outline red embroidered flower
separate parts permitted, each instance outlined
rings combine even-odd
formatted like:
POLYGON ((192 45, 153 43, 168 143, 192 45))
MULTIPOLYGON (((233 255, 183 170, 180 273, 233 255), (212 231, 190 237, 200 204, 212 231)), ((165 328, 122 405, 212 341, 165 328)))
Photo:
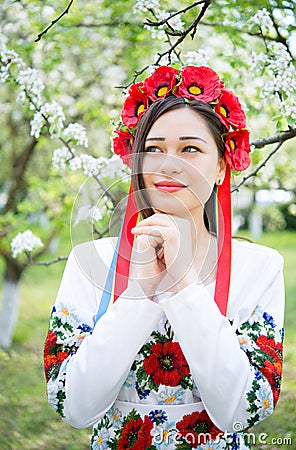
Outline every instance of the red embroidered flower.
POLYGON ((124 131, 120 129, 114 131, 117 135, 113 140, 113 148, 115 153, 121 157, 124 163, 131 167, 131 158, 133 142, 133 137, 128 131, 124 131))
POLYGON ((57 345, 57 335, 53 331, 49 330, 47 336, 44 348, 44 366, 46 381, 48 381, 52 374, 52 371, 58 371, 60 366, 65 359, 69 356, 69 352, 58 351, 63 348, 61 345, 57 345))
POLYGON ((217 436, 220 431, 213 423, 210 419, 206 411, 204 410, 201 412, 194 412, 191 414, 185 415, 182 420, 176 423, 176 426, 181 436, 185 437, 187 443, 193 448, 197 448, 199 445, 204 444, 208 441, 215 440, 217 436))
POLYGON ((278 400, 280 391, 280 387, 282 371, 282 343, 276 343, 273 338, 268 338, 265 336, 259 336, 256 341, 256 343, 261 350, 266 354, 268 358, 264 362, 264 366, 260 368, 261 373, 265 376, 269 383, 270 383, 273 394, 274 400, 274 407, 278 400), (269 361, 271 357, 272 361, 269 361))
POLYGON ((177 97, 184 97, 189 99, 193 99, 200 100, 206 102, 211 102, 215 100, 219 97, 222 88, 224 84, 219 78, 215 71, 207 67, 202 66, 198 67, 192 66, 188 66, 182 69, 182 80, 180 85, 176 89, 174 93, 177 97))
POLYGON ((179 384, 183 377, 190 374, 189 367, 178 342, 167 341, 164 343, 157 343, 152 345, 151 349, 152 353, 148 357, 144 359, 144 369, 147 374, 151 375, 152 379, 155 384, 163 384, 167 386, 176 386, 179 384))
POLYGON ((250 154, 249 131, 247 130, 239 130, 232 132, 228 133, 226 138, 225 145, 226 150, 224 155, 226 160, 232 170, 242 171, 248 168, 250 164, 250 159, 249 152, 250 154))
POLYGON ((171 67, 167 66, 162 66, 157 68, 153 74, 144 81, 144 88, 150 98, 154 101, 156 101, 167 96, 172 90, 176 84, 176 79, 178 72, 177 70, 171 67))
POLYGON ((150 433, 153 427, 153 423, 148 416, 145 416, 144 419, 140 418, 125 423, 123 427, 121 432, 121 436, 118 441, 118 450, 127 450, 131 449, 136 450, 145 450, 152 442, 152 437, 150 433))
POLYGON ((256 339, 256 343, 260 349, 266 353, 270 356, 275 360, 279 360, 278 359, 282 360, 282 352, 283 348, 281 343, 276 343, 274 339, 270 338, 266 338, 268 337, 263 335, 261 336, 260 336, 256 339))
POLYGON ((123 106, 122 115, 122 120, 123 124, 127 126, 128 128, 132 128, 136 126, 140 118, 148 107, 148 96, 140 89, 143 87, 143 83, 141 82, 132 85, 129 90, 129 95, 126 99, 123 106))
POLYGON ((237 97, 229 90, 223 88, 222 93, 219 99, 217 104, 214 106, 215 110, 219 116, 221 121, 227 128, 229 130, 231 124, 235 128, 245 128, 246 124, 246 118, 245 114, 237 97))

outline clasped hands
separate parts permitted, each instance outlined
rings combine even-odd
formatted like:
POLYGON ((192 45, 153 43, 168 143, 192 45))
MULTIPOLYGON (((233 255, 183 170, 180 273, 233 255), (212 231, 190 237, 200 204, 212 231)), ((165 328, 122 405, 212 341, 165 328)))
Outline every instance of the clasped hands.
POLYGON ((179 291, 199 278, 193 264, 194 258, 192 247, 191 227, 189 221, 176 216, 160 213, 155 214, 141 221, 132 229, 132 233, 136 235, 136 240, 130 268, 130 279, 136 279, 147 296, 152 296, 160 283, 166 275, 168 275, 175 290, 179 291))

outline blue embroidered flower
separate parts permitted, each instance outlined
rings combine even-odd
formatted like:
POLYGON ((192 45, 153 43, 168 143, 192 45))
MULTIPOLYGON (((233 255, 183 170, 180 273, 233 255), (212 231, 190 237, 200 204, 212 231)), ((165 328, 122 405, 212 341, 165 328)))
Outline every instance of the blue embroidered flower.
POLYGON ((173 387, 165 387, 164 389, 159 391, 158 400, 159 404, 164 404, 168 405, 173 404, 175 405, 184 403, 183 399, 184 391, 181 387, 177 388, 173 387))
POLYGON ((272 392, 269 386, 261 386, 258 391, 257 389, 255 403, 258 408, 259 408, 258 412, 261 419, 267 417, 272 413, 273 409, 273 397, 272 392))
POLYGON ((155 410, 150 412, 149 411, 149 416, 152 422, 156 424, 157 425, 159 425, 167 421, 168 419, 165 411, 161 410, 155 410))
POLYGON ((77 329, 79 329, 83 332, 86 333, 90 332, 88 333, 92 332, 92 328, 87 324, 86 324, 82 323, 84 324, 78 326, 77 329))
POLYGON ((113 426, 120 427, 122 424, 122 414, 120 410, 116 407, 115 408, 114 404, 108 413, 108 416, 110 421, 113 426))
POLYGON ((144 389, 146 390, 142 391, 139 385, 138 381, 136 381, 135 386, 136 389, 139 397, 141 401, 143 399, 144 399, 150 394, 150 390, 148 389, 144 389))
POLYGON ((97 435, 94 438, 92 445, 92 450, 104 450, 109 448, 108 443, 109 438, 110 440, 110 436, 108 431, 106 428, 102 428, 102 429, 97 431, 97 435))
POLYGON ((252 311, 251 315, 248 320, 249 324, 252 325, 256 322, 260 322, 261 319, 262 321, 263 312, 264 314, 262 307, 258 305, 258 307, 257 305, 253 311, 252 311))
POLYGON ((262 375, 260 371, 257 369, 255 369, 255 372, 254 372, 256 380, 258 381, 262 379, 262 375))
POLYGON ((273 329, 274 327, 275 329, 276 325, 272 316, 266 312, 263 313, 263 318, 270 324, 273 329))
POLYGON ((135 381, 135 376, 133 371, 131 370, 128 375, 123 385, 123 386, 127 388, 131 388, 134 385, 135 381))

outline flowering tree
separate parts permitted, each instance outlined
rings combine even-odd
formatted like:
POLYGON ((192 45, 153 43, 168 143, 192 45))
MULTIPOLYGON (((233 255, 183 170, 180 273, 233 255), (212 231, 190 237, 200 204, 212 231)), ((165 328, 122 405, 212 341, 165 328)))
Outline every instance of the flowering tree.
POLYGON ((156 65, 176 62, 201 65, 209 64, 236 90, 249 109, 249 126, 252 130, 253 152, 253 166, 244 178, 235 178, 233 189, 238 190, 242 184, 255 183, 260 187, 272 179, 275 186, 290 189, 295 171, 289 171, 287 163, 294 149, 287 145, 278 164, 272 156, 296 135, 294 124, 296 116, 296 84, 293 39, 295 32, 295 2, 281 3, 262 1, 261 10, 245 1, 238 3, 232 0, 223 3, 206 1, 189 2, 183 1, 161 3, 157 0, 119 1, 112 5, 106 1, 69 2, 59 14, 60 2, 40 6, 40 1, 18 2, 5 0, 0 7, 1 26, 0 67, 1 94, 5 105, 2 117, 3 169, 0 181, 1 195, 1 233, 0 254, 5 262, 2 311, 0 317, 0 347, 9 348, 17 318, 18 286, 24 270, 31 264, 47 264, 66 258, 62 256, 46 262, 43 257, 61 228, 69 223, 75 194, 87 178, 95 183, 96 197, 92 198, 88 190, 86 204, 74 209, 73 223, 78 223, 81 219, 90 221, 97 237, 109 232, 108 224, 110 213, 122 197, 125 187, 121 182, 113 184, 113 189, 105 189, 112 183, 111 179, 120 180, 129 176, 119 158, 111 153, 109 143, 111 131, 110 120, 117 118, 121 97, 121 90, 113 89, 116 84, 127 90, 131 83, 140 80, 156 65), (261 171, 268 161, 269 170, 261 171), (282 177, 284 166, 288 176, 282 177))

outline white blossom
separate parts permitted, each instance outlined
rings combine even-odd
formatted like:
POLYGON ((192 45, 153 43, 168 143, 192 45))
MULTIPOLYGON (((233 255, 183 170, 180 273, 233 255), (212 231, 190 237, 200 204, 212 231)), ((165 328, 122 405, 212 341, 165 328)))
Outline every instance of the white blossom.
POLYGON ((296 105, 285 105, 284 110, 284 115, 287 117, 291 117, 291 119, 296 120, 296 105))
POLYGON ((191 65, 198 65, 196 66, 203 65, 207 65, 209 61, 209 55, 207 51, 203 49, 199 49, 198 51, 188 51, 184 56, 184 58, 186 62, 186 64, 191 65))
POLYGON ((66 162, 70 160, 72 158, 72 154, 71 153, 67 147, 62 147, 55 150, 54 150, 53 154, 52 163, 53 167, 57 169, 58 170, 64 170, 66 167, 66 162))
POLYGON ((33 136, 37 139, 39 138, 40 134, 42 128, 44 123, 44 119, 41 112, 40 111, 36 111, 33 117, 30 122, 31 128, 31 136, 33 136))
POLYGON ((271 28, 272 30, 273 24, 271 18, 266 8, 262 8, 264 9, 258 11, 249 21, 251 25, 258 25, 262 30, 269 31, 271 28))
POLYGON ((69 161, 69 166, 70 170, 74 171, 78 170, 82 168, 82 162, 80 156, 76 156, 69 161))
POLYGON ((160 5, 159 0, 137 0, 134 7, 134 13, 135 15, 138 11, 146 13, 147 12, 152 9, 154 10, 158 10, 160 7, 160 5))
POLYGON ((50 102, 52 103, 46 103, 40 108, 40 112, 46 117, 50 125, 50 127, 49 131, 51 135, 56 134, 54 133, 60 134, 61 130, 65 127, 63 123, 65 119, 65 116, 62 107, 59 103, 54 100, 50 102))
POLYGON ((66 140, 70 140, 72 139, 76 141, 78 145, 79 145, 83 146, 87 148, 88 146, 88 140, 86 130, 84 127, 77 123, 70 123, 63 131, 63 136, 66 140))
POLYGON ((41 78, 40 72, 36 69, 31 68, 27 68, 20 71, 16 79, 17 83, 19 84, 20 90, 25 91, 30 97, 30 102, 32 106, 33 104, 33 109, 36 109, 41 106, 41 95, 44 88, 44 84, 41 78))
POLYGON ((125 182, 129 181, 130 170, 123 162, 121 158, 117 155, 113 155, 111 158, 105 159, 105 165, 101 168, 100 173, 101 178, 108 177, 112 179, 118 178, 125 182))
POLYGON ((184 23, 181 19, 179 15, 176 15, 168 20, 168 24, 176 31, 184 32, 184 23))
POLYGON ((166 36, 163 25, 162 25, 158 27, 152 27, 146 24, 145 23, 144 28, 150 31, 152 39, 154 39, 163 40, 165 37, 166 36))
POLYGON ((80 157, 82 163, 83 173, 88 176, 91 176, 97 173, 101 165, 101 158, 96 158, 90 155, 86 154, 81 154, 80 157))
POLYGON ((34 248, 38 247, 42 247, 43 245, 42 241, 32 233, 33 232, 29 229, 22 233, 20 231, 11 242, 11 247, 12 255, 15 259, 18 254, 20 254, 25 251, 30 252, 32 252, 34 248))
POLYGON ((12 65, 16 65, 21 68, 24 67, 24 62, 14 50, 10 50, 6 45, 7 39, 0 31, 0 62, 1 66, 0 71, 0 82, 5 83, 7 80, 10 74, 10 70, 12 65))
POLYGON ((264 68, 264 67, 268 65, 268 56, 264 53, 261 52, 257 54, 255 51, 252 51, 250 61, 250 69, 252 72, 253 73, 259 75, 262 71, 264 68))

